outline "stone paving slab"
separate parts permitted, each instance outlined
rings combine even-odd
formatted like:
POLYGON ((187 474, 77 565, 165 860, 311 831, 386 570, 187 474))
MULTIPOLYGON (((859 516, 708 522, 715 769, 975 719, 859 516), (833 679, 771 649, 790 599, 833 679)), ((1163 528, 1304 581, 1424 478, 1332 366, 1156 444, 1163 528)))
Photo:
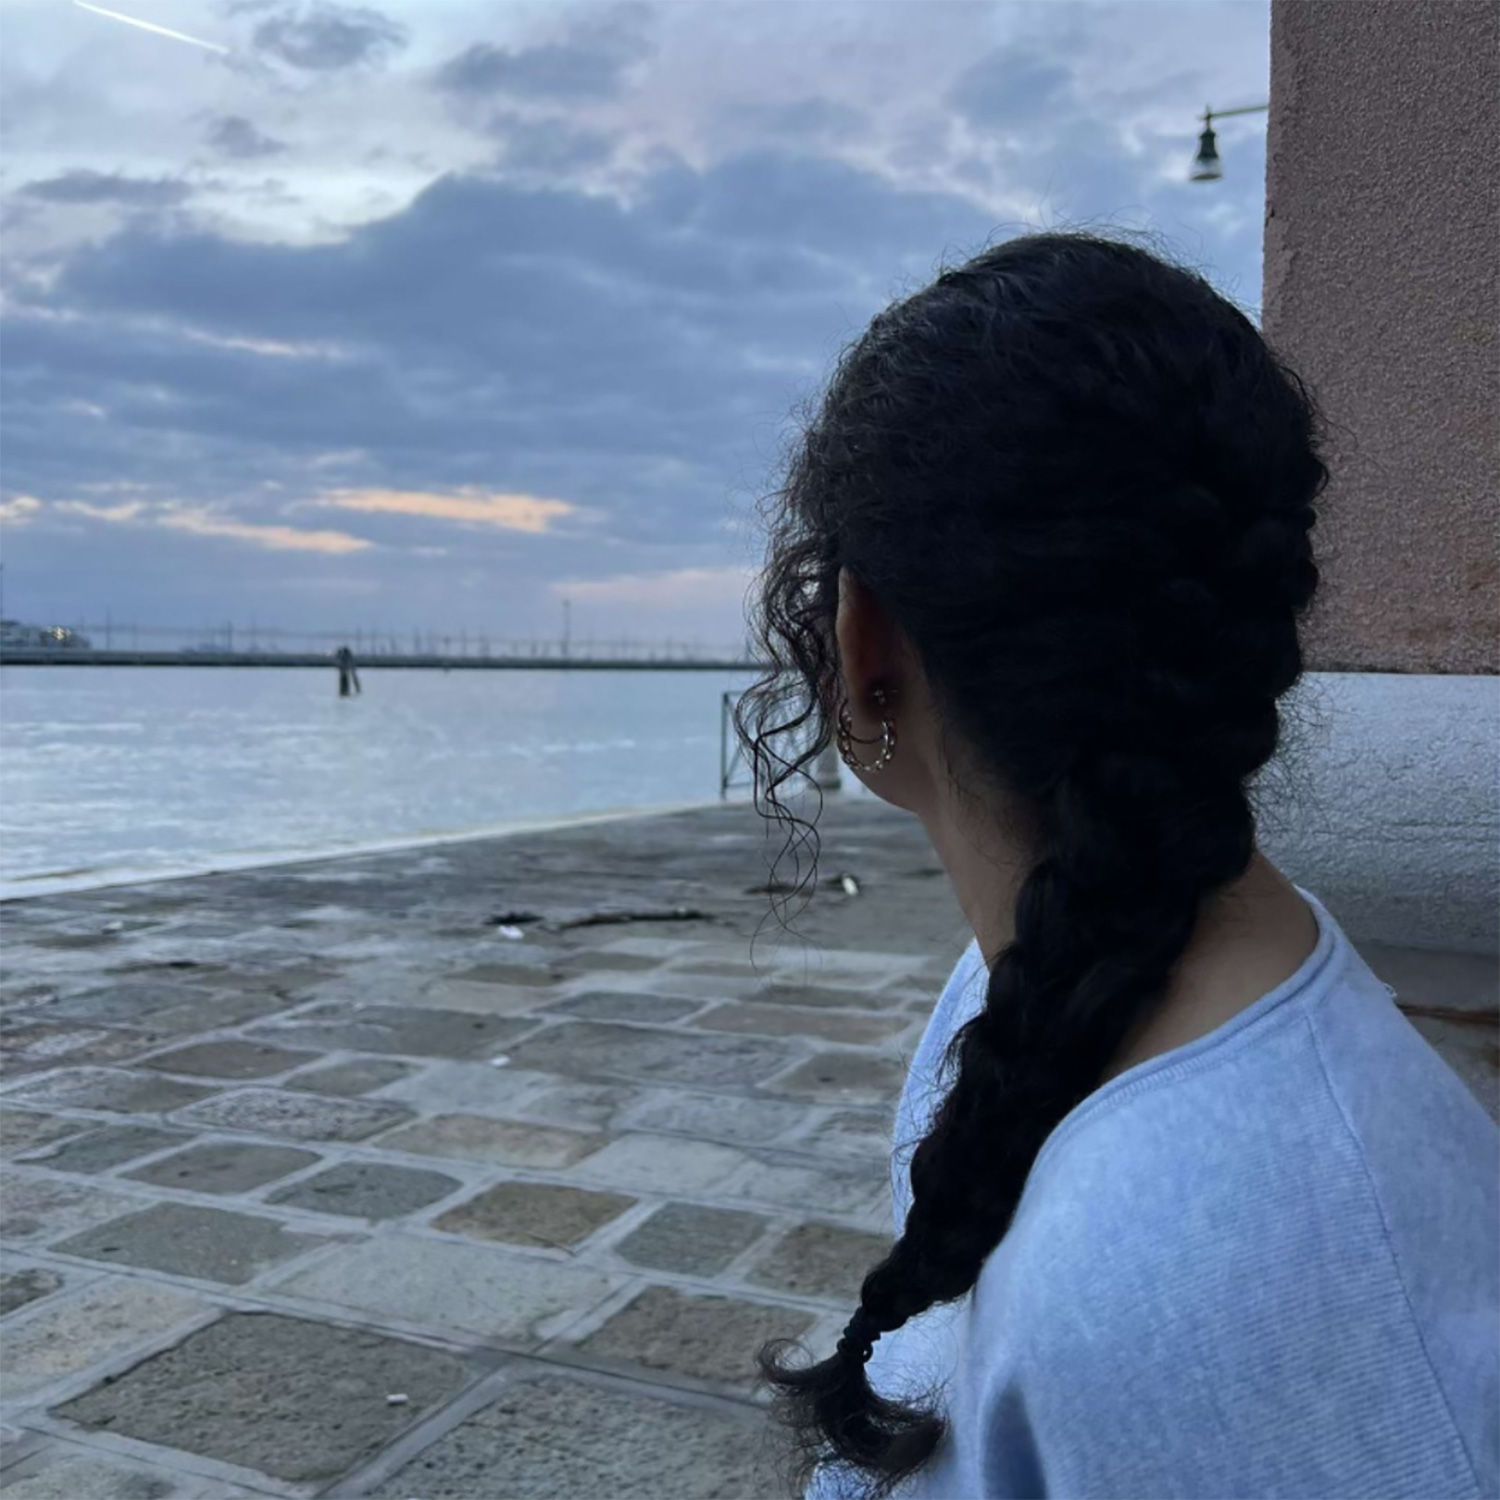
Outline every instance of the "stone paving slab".
POLYGON ((63 1286, 63 1279, 57 1271, 42 1267, 33 1266, 6 1271, 0 1275, 0 1318, 34 1301, 57 1292, 63 1286))
POLYGON ((469 1012, 487 1016, 508 1016, 531 1013, 557 997, 559 990, 456 979, 442 979, 428 982, 419 989, 403 995, 402 1002, 405 1006, 469 1012))
POLYGON ((295 1019, 255 1028, 250 1037, 293 1047, 310 1047, 415 1056, 462 1058, 491 1055, 532 1028, 534 1023, 510 1018, 497 1018, 468 1011, 447 1011, 431 1008, 332 1004, 299 1013, 295 1019))
POLYGON ((591 1382, 561 1373, 512 1381, 496 1401, 453 1430, 367 1494, 392 1500, 558 1500, 591 1497, 610 1500, 760 1500, 778 1492, 768 1459, 768 1434, 763 1414, 733 1404, 689 1405, 662 1392, 591 1382))
POLYGON ((812 1327, 816 1317, 801 1310, 721 1296, 693 1296, 669 1287, 653 1285, 578 1344, 579 1352, 613 1363, 637 1365, 749 1390, 756 1376, 746 1356, 770 1338, 796 1338, 812 1327))
POLYGON ((803 1296, 828 1298, 852 1305, 858 1302, 859 1288, 866 1274, 890 1252, 892 1238, 837 1226, 810 1222, 797 1225, 778 1241, 744 1273, 747 1282, 803 1296))
POLYGON ((60 1253, 111 1264, 146 1267, 183 1277, 235 1285, 250 1281, 267 1268, 318 1246, 318 1238, 289 1232, 277 1220, 223 1210, 176 1203, 161 1203, 62 1241, 55 1248, 60 1253))
POLYGON ((674 1136, 639 1134, 621 1136, 577 1165, 570 1175, 577 1179, 611 1184, 627 1191, 664 1194, 713 1194, 749 1160, 742 1151, 708 1142, 674 1136))
POLYGON ((150 1020, 154 1029, 179 1036, 228 1028, 252 1020, 269 1017, 292 1008, 294 1001, 268 990, 244 990, 197 998, 152 1012, 150 1020))
POLYGON ((0 1378, 0 1395, 8 1404, 108 1360, 155 1342, 174 1329, 191 1324, 209 1311, 210 1304, 194 1293, 158 1284, 109 1276, 70 1294, 46 1299, 6 1320, 4 1331, 4 1360, 0 1378))
POLYGON ((519 1068, 507 1057, 506 1063, 498 1066, 492 1059, 480 1062, 454 1061, 433 1061, 412 1070, 408 1076, 380 1089, 379 1100, 412 1106, 414 1110, 433 1110, 435 1101, 440 1101, 444 1112, 477 1115, 514 1115, 523 1100, 567 1079, 559 1075, 519 1068))
POLYGON ((593 990, 565 1001, 559 1001, 548 1007, 551 1012, 593 1020, 611 1020, 656 1023, 669 1023, 691 1015, 703 1008, 703 1001, 627 991, 593 990))
POLYGON ((838 1157, 876 1159, 884 1166, 889 1156, 891 1140, 891 1122, 883 1112, 873 1109, 836 1112, 813 1124, 811 1129, 795 1138, 796 1149, 838 1157))
POLYGON ((840 1012, 807 1010, 792 1006, 740 1002, 721 1005, 694 1018, 693 1025, 705 1029, 759 1035, 797 1035, 844 1043, 867 1044, 885 1041, 909 1029, 911 1022, 903 1017, 851 1015, 840 1012))
POLYGON ((57 1414, 81 1426, 200 1454, 297 1483, 326 1483, 371 1457, 398 1434, 455 1393, 468 1379, 463 1361, 446 1352, 367 1331, 333 1327, 323 1322, 264 1313, 227 1315, 122 1375, 57 1408, 57 1414), (392 1405, 391 1394, 403 1394, 408 1400, 392 1405))
POLYGON ((311 1051, 298 1051, 237 1039, 194 1044, 156 1054, 143 1060, 143 1066, 164 1072, 230 1079, 259 1079, 287 1072, 296 1067, 317 1060, 319 1054, 311 1051))
POLYGON ((394 1233, 340 1250, 272 1285, 279 1291, 352 1313, 365 1314, 382 1323, 429 1329, 452 1336, 504 1341, 529 1349, 549 1335, 554 1320, 570 1321, 597 1305, 621 1284, 621 1278, 564 1262, 517 1255, 498 1244, 464 1243, 445 1238, 394 1233))
POLYGON ((268 1493, 217 1480, 210 1482, 156 1465, 147 1465, 112 1456, 105 1457, 85 1448, 53 1442, 6 1468, 0 1476, 0 1490, 8 1500, 253 1500, 268 1493))
POLYGON ((12 1170, 0 1180, 0 1238, 13 1243, 42 1244, 110 1220, 138 1206, 138 1200, 93 1185, 12 1170))
POLYGON ((543 1169, 567 1167, 598 1151, 606 1139, 600 1135, 547 1126, 468 1115, 439 1115, 382 1136, 381 1147, 407 1153, 495 1163, 508 1166, 543 1169))
POLYGON ((61 1069, 5 1088, 6 1099, 45 1107, 85 1109, 127 1114, 161 1114, 211 1096, 212 1088, 144 1073, 98 1068, 61 1069))
POLYGON ((592 1082, 577 1082, 558 1077, 529 1091, 525 1099, 513 1106, 513 1112, 523 1118, 564 1127, 576 1127, 605 1131, 622 1121, 639 1096, 639 1091, 630 1086, 592 1082))
POLYGON ((165 1034, 137 1028, 80 1029, 75 1026, 35 1022, 21 1025, 7 1024, 0 1034, 0 1064, 6 1076, 12 1078, 53 1069, 61 1065, 100 1064, 129 1059, 160 1044, 165 1034))
POLYGON ((743 1211, 718 1209, 690 1203, 674 1202, 663 1205, 645 1222, 613 1247, 616 1254, 633 1264, 654 1269, 706 1277, 715 1276, 760 1237, 768 1222, 763 1216, 743 1211))
POLYGON ((279 1136, 301 1141, 359 1140, 410 1118, 413 1112, 399 1105, 285 1092, 261 1087, 226 1094, 181 1112, 179 1119, 195 1125, 279 1136))
POLYGON ((878 1104, 888 1100, 893 1091, 898 1091, 905 1072, 904 1064, 890 1057, 849 1052, 823 1052, 762 1085, 771 1091, 832 1102, 856 1104, 878 1104))
POLYGON ((882 1164, 830 1161, 813 1167, 804 1160, 788 1159, 761 1152, 736 1171, 721 1186, 722 1194, 804 1213, 862 1215, 874 1211, 889 1217, 889 1192, 887 1172, 882 1164))
POLYGON ((462 1185, 458 1179, 441 1173, 370 1162, 345 1162, 290 1186, 266 1194, 268 1204, 285 1204, 321 1213, 364 1218, 373 1221, 406 1216, 456 1192, 462 1185))
POLYGON ((775 1040, 686 1034, 660 1029, 579 1021, 559 1023, 510 1048, 510 1055, 516 1066, 547 1071, 564 1071, 583 1076, 704 1085, 731 1084, 743 1087, 780 1071, 797 1055, 775 1040))
POLYGON ((414 1070, 411 1065, 386 1059, 360 1058, 303 1071, 281 1082, 283 1088, 349 1098, 358 1097, 383 1088, 410 1075, 414 1070))
POLYGON ((787 1005, 799 1008, 828 1008, 840 1010, 875 1011, 888 1011, 898 1006, 904 997, 897 991, 880 991, 856 980, 837 988, 827 982, 820 984, 796 983, 783 980, 766 985, 758 991, 755 997, 758 1003, 787 1005))
POLYGON ((677 1089, 656 1089, 643 1094, 617 1118, 621 1127, 673 1133, 735 1145, 766 1146, 783 1139, 808 1121, 808 1107, 803 1103, 771 1099, 749 1098, 677 1089))
POLYGON ((54 1144, 28 1152, 21 1158, 24 1162, 47 1166, 50 1170, 86 1174, 101 1173, 159 1151, 185 1143, 192 1138, 188 1132, 145 1125, 103 1126, 70 1138, 60 1145, 54 1144))
POLYGON ((94 989, 47 1004, 44 1013, 49 1020, 62 1019, 87 1022, 137 1023, 143 1018, 150 1020, 158 1011, 182 1005, 186 1002, 211 998, 211 991, 182 983, 150 983, 125 981, 94 989))
POLYGON ((98 1124, 92 1120, 67 1118, 29 1110, 0 1107, 0 1154, 7 1158, 86 1132, 98 1124))
POLYGON ((449 1210, 433 1221, 434 1229, 517 1245, 569 1250, 634 1205, 636 1199, 619 1193, 591 1191, 552 1184, 518 1181, 499 1183, 470 1200, 449 1210))
POLYGON ((315 1164, 321 1159, 316 1152, 289 1147, 243 1142, 209 1142, 189 1147, 122 1174, 127 1179, 185 1191, 218 1195, 244 1193, 315 1164))

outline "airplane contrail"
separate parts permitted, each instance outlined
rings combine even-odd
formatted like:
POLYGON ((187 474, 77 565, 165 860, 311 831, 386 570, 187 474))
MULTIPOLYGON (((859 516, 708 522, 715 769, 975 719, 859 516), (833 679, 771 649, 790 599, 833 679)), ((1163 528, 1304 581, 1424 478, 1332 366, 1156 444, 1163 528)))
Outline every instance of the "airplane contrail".
POLYGON ((84 3, 84 0, 74 0, 75 5, 100 15, 121 21, 149 31, 222 53, 227 53, 231 50, 225 46, 196 38, 179 32, 89 4, 84 3))

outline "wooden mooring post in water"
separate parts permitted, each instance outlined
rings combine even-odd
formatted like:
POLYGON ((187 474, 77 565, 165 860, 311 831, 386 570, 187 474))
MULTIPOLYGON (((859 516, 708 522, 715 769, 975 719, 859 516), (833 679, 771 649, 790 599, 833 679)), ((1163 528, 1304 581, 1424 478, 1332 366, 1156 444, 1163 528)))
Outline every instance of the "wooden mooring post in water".
POLYGON ((346 644, 340 647, 336 654, 336 659, 339 676, 339 697, 346 698, 362 691, 353 654, 346 644))

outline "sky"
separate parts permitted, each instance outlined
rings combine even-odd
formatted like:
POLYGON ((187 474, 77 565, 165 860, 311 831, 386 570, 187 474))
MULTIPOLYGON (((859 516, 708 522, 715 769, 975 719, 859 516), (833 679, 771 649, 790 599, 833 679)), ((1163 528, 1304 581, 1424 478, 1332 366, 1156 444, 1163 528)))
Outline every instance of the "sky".
POLYGON ((1265 103, 1269 71, 1268 0, 915 0, 625 0, 621 3, 394 0, 353 6, 321 0, 0 0, 0 551, 5 616, 43 622, 442 632, 557 636, 567 600, 573 638, 742 642, 745 598, 765 549, 756 509, 837 356, 881 308, 990 244, 1036 228, 1149 229, 1259 320, 1266 116, 1256 112, 1216 123, 1224 179, 1188 181, 1202 111, 1265 103))

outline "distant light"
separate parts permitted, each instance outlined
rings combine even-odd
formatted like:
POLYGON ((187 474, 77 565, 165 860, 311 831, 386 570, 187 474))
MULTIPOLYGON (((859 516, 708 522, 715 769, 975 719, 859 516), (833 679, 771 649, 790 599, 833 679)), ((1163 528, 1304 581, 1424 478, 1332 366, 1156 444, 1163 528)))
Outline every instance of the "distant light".
POLYGON ((1223 175, 1221 161, 1217 150, 1215 134, 1210 124, 1206 124, 1200 135, 1198 150, 1193 162, 1189 180, 1196 181, 1208 181, 1221 179, 1223 175))

